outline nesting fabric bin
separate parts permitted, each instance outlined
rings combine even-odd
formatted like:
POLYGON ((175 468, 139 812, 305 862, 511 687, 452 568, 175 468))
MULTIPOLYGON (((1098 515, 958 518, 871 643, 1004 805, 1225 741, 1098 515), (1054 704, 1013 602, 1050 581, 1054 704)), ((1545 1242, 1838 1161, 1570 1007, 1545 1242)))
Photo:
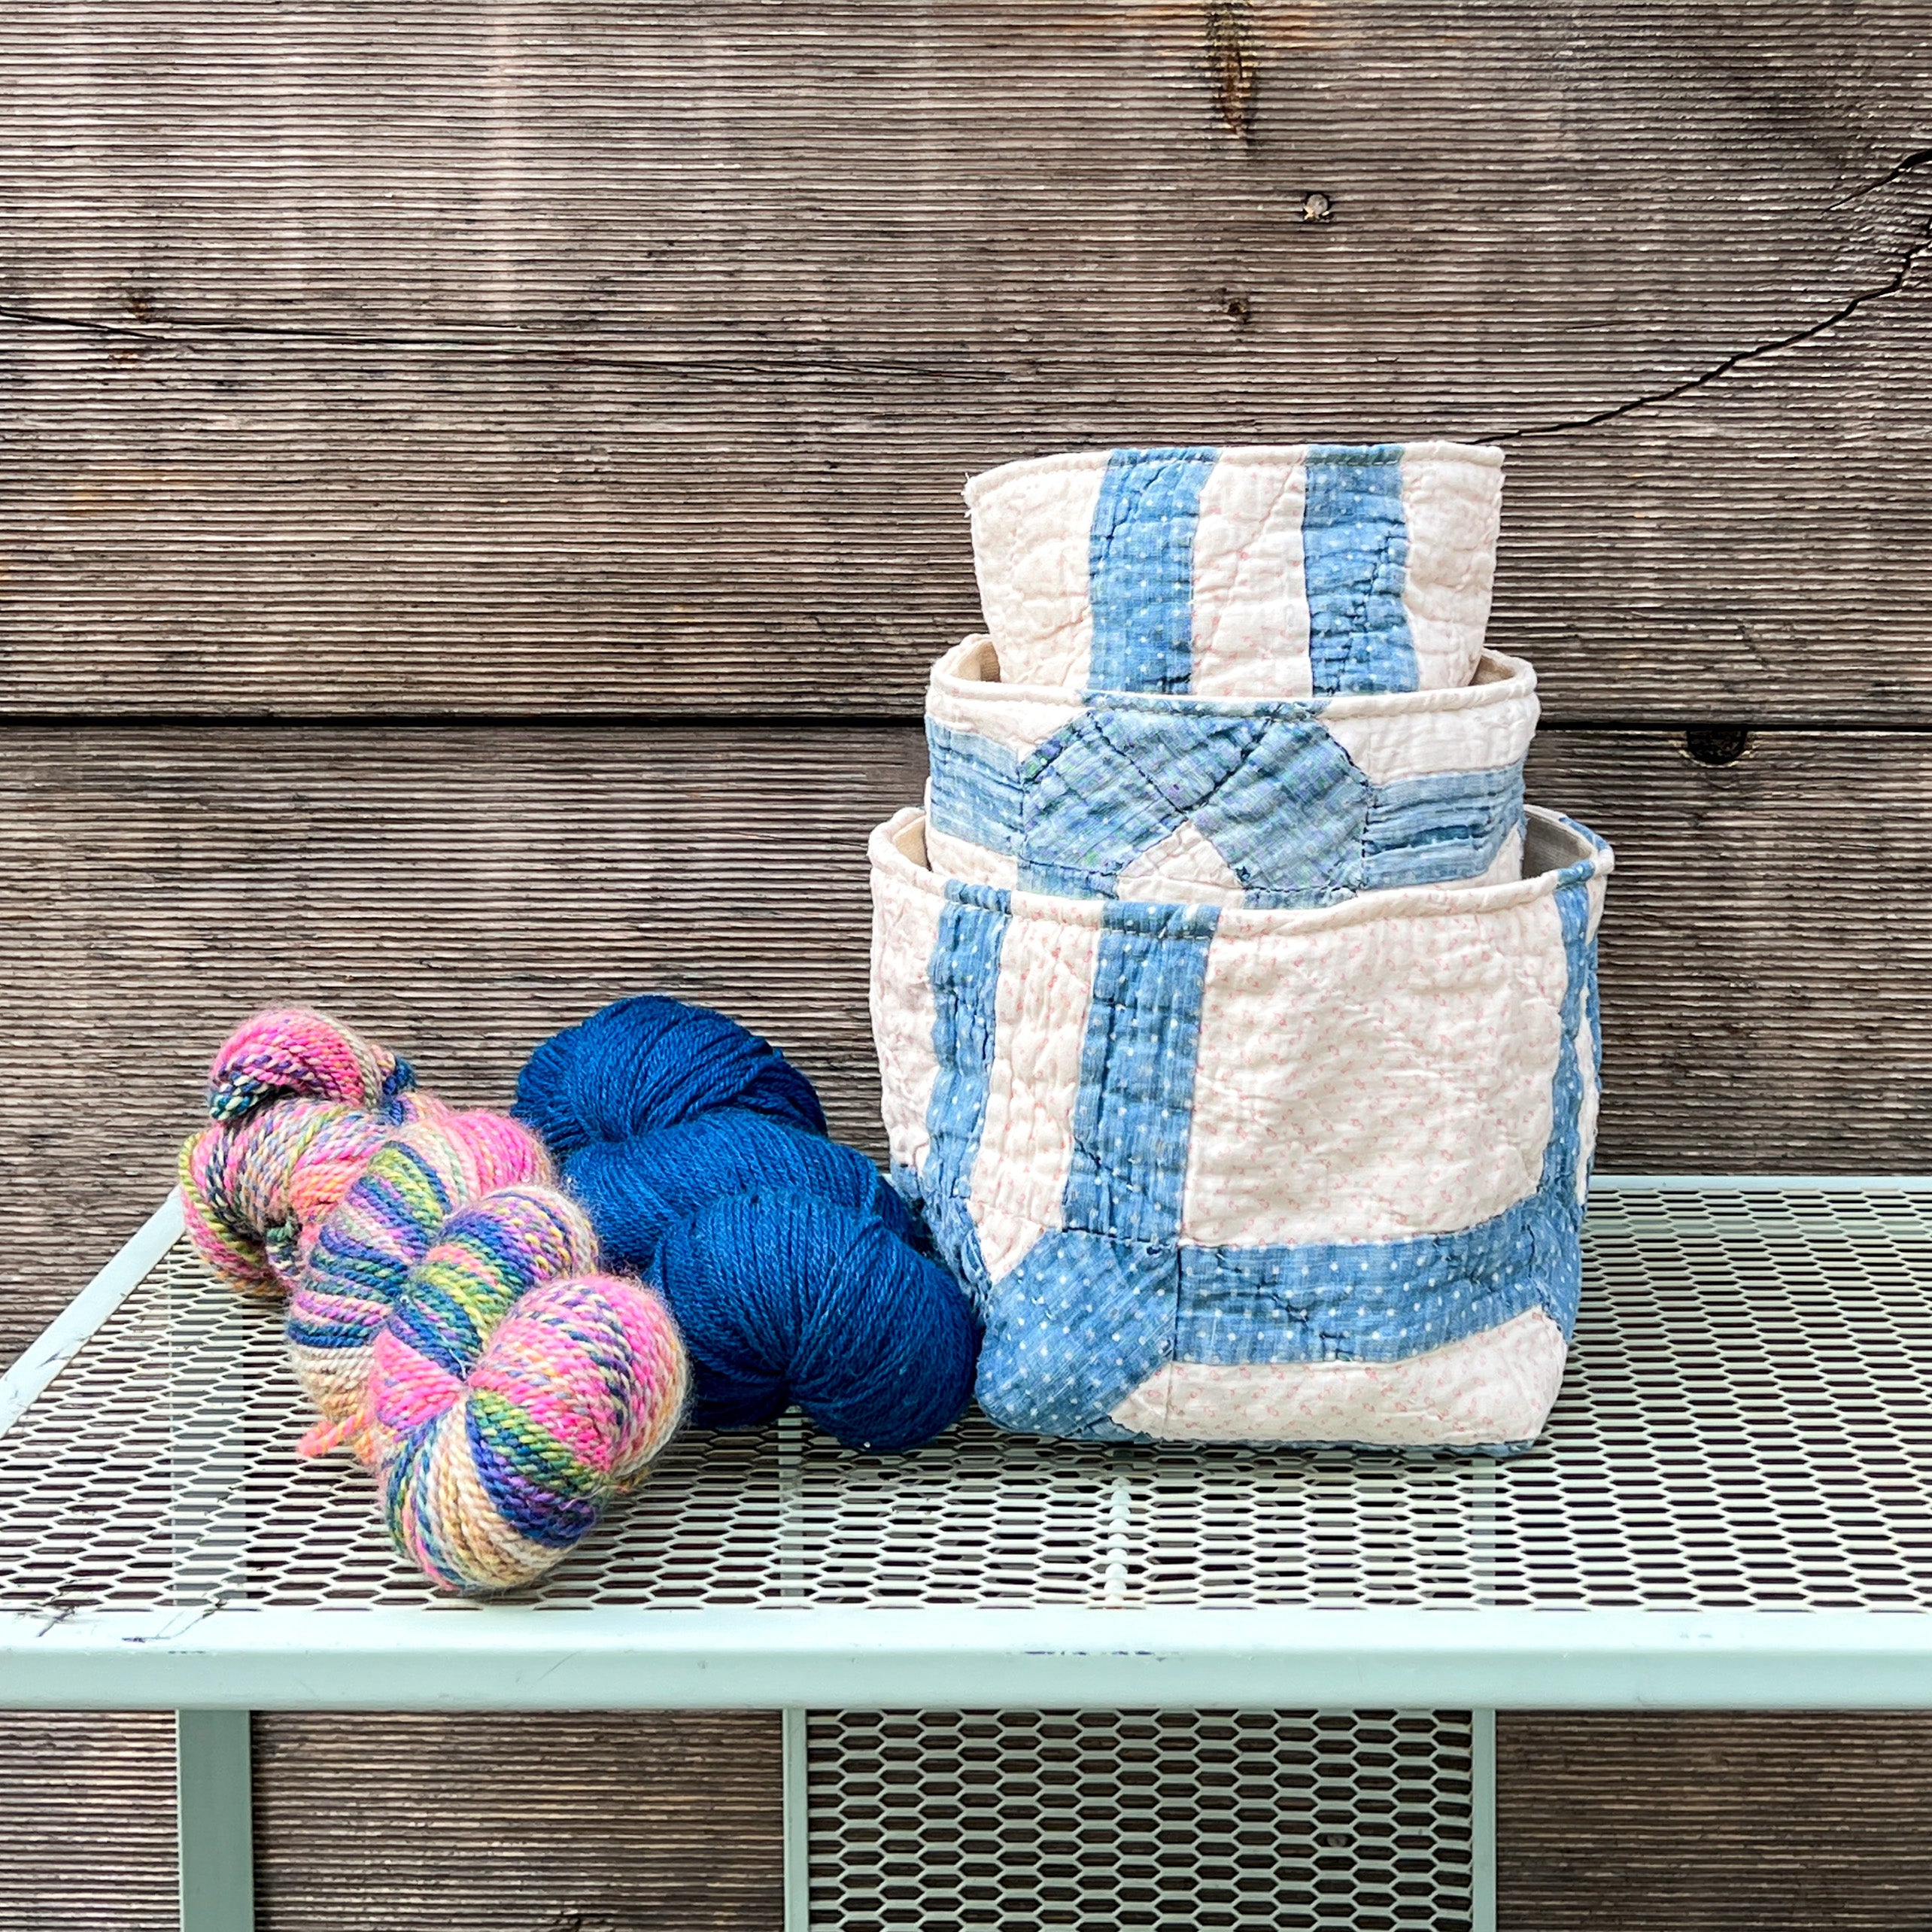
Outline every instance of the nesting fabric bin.
POLYGON ((977 1395, 992 1418, 1011 1429, 1089 1439, 1261 1440, 1515 1448, 1535 1437, 1556 1393, 1576 1303, 1578 1229, 1594 1129, 1599 1047, 1594 937, 1611 853, 1584 828, 1532 807, 1525 879, 1494 886, 1391 889, 1324 909, 1290 912, 1079 899, 943 881, 925 862, 922 815, 907 810, 873 835, 874 1009, 895 1182, 922 1207, 940 1252, 972 1292, 986 1323, 977 1395))
POLYGON ((1522 767, 1539 715, 1533 671, 1523 661, 1485 652, 1472 683, 1456 689, 1303 700, 1219 700, 1135 693, 1068 693, 1004 682, 992 640, 977 638, 949 652, 934 670, 928 694, 928 861, 946 877, 1083 896, 1286 907, 1333 904, 1361 892, 1411 884, 1496 882, 1520 876, 1523 816, 1522 767))
POLYGON ((1190 692, 1197 696, 1287 697, 1461 686, 1473 676, 1489 613, 1500 506, 1502 453, 1492 448, 1426 442, 1411 445, 1185 447, 1081 452, 1013 463, 973 478, 966 488, 984 615, 1010 680, 1081 690, 1190 692))
POLYGON ((1499 452, 1429 444, 1103 451, 1006 465, 967 487, 988 634, 948 652, 929 683, 927 796, 873 835, 873 1010, 894 1177, 983 1317, 977 1399, 1000 1426, 1048 1436, 1514 1451, 1533 1443, 1557 1394, 1575 1311, 1599 1065, 1596 938, 1612 852, 1584 827, 1524 802, 1523 770, 1539 714, 1533 670, 1484 646, 1499 502, 1499 452))

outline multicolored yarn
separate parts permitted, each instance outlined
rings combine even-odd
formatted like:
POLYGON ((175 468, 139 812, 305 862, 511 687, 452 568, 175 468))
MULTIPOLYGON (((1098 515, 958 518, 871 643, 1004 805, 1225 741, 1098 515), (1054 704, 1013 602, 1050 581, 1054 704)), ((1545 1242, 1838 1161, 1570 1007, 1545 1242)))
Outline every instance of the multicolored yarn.
POLYGON ((718 1428, 753 1426, 796 1404, 849 1447, 886 1451, 928 1441, 956 1419, 969 1399, 980 1335, 977 1317, 956 1282, 930 1258, 903 1204, 864 1154, 828 1138, 824 1113, 809 1083, 775 1048, 721 1014, 657 995, 620 1001, 539 1046, 519 1077, 515 1114, 539 1131, 591 1216, 608 1259, 649 1277, 670 1304, 693 1357, 695 1422, 718 1428))
POLYGON ((613 1494, 670 1439, 685 1408, 689 1368, 663 1302, 636 1282, 598 1271, 597 1239, 582 1211, 553 1187, 548 1155, 527 1129, 494 1112, 456 1113, 415 1088, 407 1065, 321 1015, 293 1010, 256 1016, 217 1055, 208 1085, 211 1125, 183 1149, 181 1177, 188 1233, 217 1273, 245 1293, 284 1293, 291 1360, 323 1420, 301 1445, 308 1454, 348 1445, 378 1475, 396 1542, 439 1581, 466 1590, 512 1587, 542 1574, 588 1532, 613 1494))
POLYGON ((500 1189, 450 1215, 405 1287, 375 1344, 373 1417, 390 1526, 396 1540, 431 1575, 474 1587, 507 1587, 542 1573, 595 1525, 614 1487, 633 1478, 670 1438, 683 1414, 689 1379, 685 1353, 661 1299, 633 1280, 596 1272, 597 1239, 584 1212, 553 1188, 530 1186, 500 1189))

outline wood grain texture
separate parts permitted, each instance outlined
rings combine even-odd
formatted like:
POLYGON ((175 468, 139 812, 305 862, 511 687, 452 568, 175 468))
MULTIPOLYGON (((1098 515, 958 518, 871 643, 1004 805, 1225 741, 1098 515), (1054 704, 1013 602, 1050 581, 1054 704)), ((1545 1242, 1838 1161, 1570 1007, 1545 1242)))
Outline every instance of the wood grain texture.
MULTIPOLYGON (((776 1716, 695 1713, 465 1718, 271 1715, 256 1718, 258 1893, 262 1932, 752 1932, 779 1923, 782 1817, 776 1716)), ((1566 1714, 1506 1714, 1498 1721, 1501 1932, 1749 1932, 1800 1924, 1819 1932, 1912 1932, 1927 1922, 1932 1890, 1932 1794, 1926 1716, 1566 1714)), ((8 1714, 0 1719, 0 1917, 22 1932, 175 1932, 172 1723, 166 1717, 8 1714)))
POLYGON ((1629 1171, 1918 1173, 1932 1168, 1932 1019, 1924 994, 1932 978, 1932 906, 1914 883, 1932 791, 1932 738, 1875 731, 1753 734, 1737 761, 1713 767, 1690 758, 1680 734, 1544 731, 1529 761, 1530 795, 1583 819, 1612 840, 1618 855, 1600 940, 1605 1045, 1600 1167, 1629 1171))
POLYGON ((0 1921, 11 1932, 178 1932, 173 1718, 170 1714, 78 1715, 0 1712, 0 1921))
POLYGON ((926 664, 975 621, 961 478, 1009 456, 1100 442, 1450 434, 1505 438, 1511 458, 1494 637, 1536 652, 1553 716, 1575 720, 1932 718, 1924 439, 1932 427, 1932 49, 1919 0, 1658 7, 1648 0, 797 0, 649 9, 618 0, 164 4, 20 0, 0 22, 0 338, 8 381, 9 499, 0 513, 0 709, 36 712, 916 712, 926 664))
POLYGON ((777 1713, 679 1713, 490 1717, 258 1715, 255 1721, 259 1932, 776 1932, 782 1921, 782 1756, 777 1713))
POLYGON ((114 1250, 172 1182, 175 1147, 195 1123, 208 1058, 238 1017, 265 1003, 319 1004, 409 1054, 428 1084, 462 1104, 508 1104, 521 1062, 538 1040, 619 995, 652 988, 725 1009, 791 1051, 823 1091, 836 1129, 883 1152, 865 982, 870 924, 864 846, 869 828, 919 793, 925 751, 916 730, 878 727, 833 732, 333 729, 54 729, 14 731, 0 762, 0 834, 8 881, 0 910, 0 1345, 11 1355, 114 1250))
POLYGON ((1784 1927, 1811 1932, 1920 1932, 1932 1921, 1932 1724, 1925 1714, 1888 1715, 1568 1713, 1504 1715, 1498 1719, 1499 1932, 1750 1932, 1784 1927))

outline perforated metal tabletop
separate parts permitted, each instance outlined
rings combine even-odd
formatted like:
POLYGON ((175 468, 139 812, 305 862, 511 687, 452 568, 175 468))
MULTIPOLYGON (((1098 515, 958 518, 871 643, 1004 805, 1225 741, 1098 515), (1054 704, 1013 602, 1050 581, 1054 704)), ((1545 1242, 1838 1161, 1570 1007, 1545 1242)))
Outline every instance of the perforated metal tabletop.
POLYGON ((593 1538, 536 1591, 486 1605, 439 1598, 389 1548, 366 1477, 345 1460, 306 1464, 293 1453, 306 1420, 280 1350, 278 1311, 237 1299, 211 1280, 163 1212, 10 1378, 14 1418, 0 1442, 0 1703, 99 1706, 995 1706, 1932 1705, 1932 1183, 1621 1180, 1598 1183, 1587 1225, 1583 1307, 1565 1389, 1543 1444, 1511 1461, 1416 1453, 1086 1447, 1004 1436, 971 1417, 928 1450, 890 1459, 846 1452, 794 1417, 752 1435, 688 1434, 593 1538))

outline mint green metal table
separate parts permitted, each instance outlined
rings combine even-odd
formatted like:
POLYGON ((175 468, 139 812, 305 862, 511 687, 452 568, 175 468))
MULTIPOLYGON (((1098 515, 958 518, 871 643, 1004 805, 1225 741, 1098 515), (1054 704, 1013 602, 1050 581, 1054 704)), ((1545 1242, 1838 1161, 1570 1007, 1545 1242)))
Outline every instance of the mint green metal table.
POLYGON ((220 1290, 181 1242, 178 1207, 167 1204, 0 1384, 0 1707, 178 1711, 184 1932, 241 1932, 251 1924, 248 1714, 253 1710, 779 1708, 787 1713, 788 1917, 792 1929, 904 1924, 889 1875, 919 1870, 917 1923, 1024 1918, 1000 1886, 1054 1882, 1083 1925, 1163 1924, 1161 1818, 1188 1809, 1221 1924, 1488 1927, 1493 1918, 1493 1712, 1503 1708, 1932 1708, 1932 1181, 1612 1177, 1595 1183, 1582 1311, 1566 1387, 1543 1445, 1509 1463, 1428 1454, 1089 1447, 1004 1437, 972 1417, 928 1451, 877 1461, 843 1451, 793 1417, 755 1434, 686 1435, 587 1547, 527 1596, 485 1604, 441 1599, 393 1555, 360 1471, 296 1459, 302 1404, 279 1354, 278 1312, 220 1290), (1119 1817, 1121 1845, 1090 1856, 1096 1804, 1119 1817))

